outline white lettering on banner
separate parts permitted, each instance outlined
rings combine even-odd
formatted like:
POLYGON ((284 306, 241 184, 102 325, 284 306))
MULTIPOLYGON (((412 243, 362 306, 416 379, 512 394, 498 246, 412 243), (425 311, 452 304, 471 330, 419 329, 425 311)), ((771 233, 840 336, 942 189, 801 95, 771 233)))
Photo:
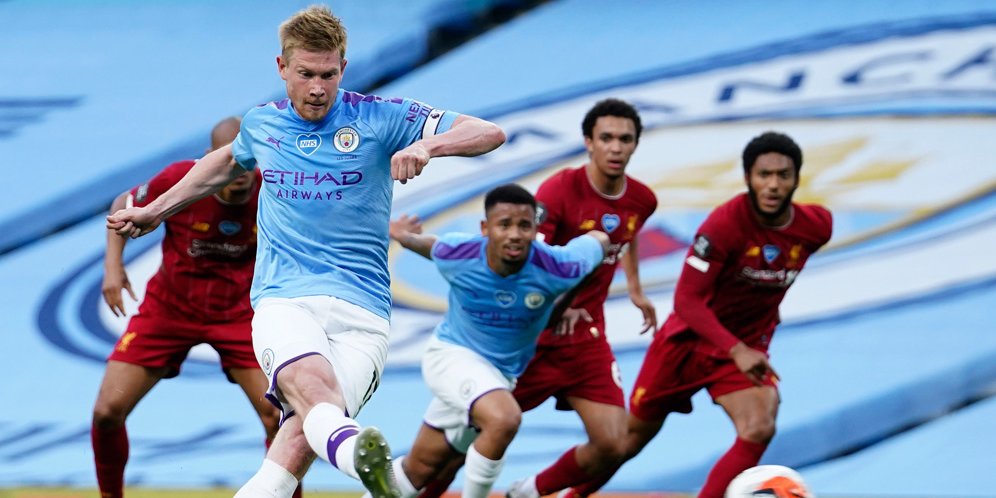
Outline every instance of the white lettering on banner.
POLYGON ((811 114, 821 111, 838 112, 841 105, 873 105, 879 109, 882 102, 923 109, 925 97, 965 103, 967 98, 978 100, 980 94, 996 92, 996 26, 982 26, 961 30, 931 32, 911 37, 890 37, 864 44, 835 46, 818 51, 784 55, 768 61, 712 70, 680 77, 664 78, 643 83, 618 87, 513 113, 495 120, 513 140, 483 158, 490 162, 532 160, 553 155, 578 146, 577 121, 595 101, 612 96, 627 100, 638 106, 646 127, 744 117, 769 116, 804 108, 811 114))

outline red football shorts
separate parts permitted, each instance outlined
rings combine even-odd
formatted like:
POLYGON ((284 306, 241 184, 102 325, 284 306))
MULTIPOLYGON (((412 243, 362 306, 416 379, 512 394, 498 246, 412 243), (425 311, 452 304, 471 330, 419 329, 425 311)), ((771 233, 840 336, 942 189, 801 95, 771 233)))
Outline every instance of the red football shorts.
POLYGON ((567 397, 575 397, 625 408, 625 404, 618 365, 607 341, 599 340, 572 345, 538 348, 534 357, 518 380, 513 393, 523 411, 531 410, 553 396, 557 401, 556 406, 557 410, 572 410, 567 401, 567 397))
MULTIPOLYGON (((732 359, 714 357, 694 350, 697 343, 694 337, 683 335, 666 338, 660 333, 654 339, 647 352, 630 398, 630 413, 638 418, 647 421, 663 420, 670 412, 688 413, 692 411, 691 397, 702 388, 706 388, 713 400, 725 394, 750 388, 756 386, 736 366, 732 359)), ((769 375, 763 384, 777 388, 776 381, 769 375)))
POLYGON ((202 343, 207 343, 219 353, 222 368, 226 371, 235 368, 259 368, 253 351, 251 335, 251 321, 213 324, 202 324, 164 318, 139 315, 132 316, 124 334, 120 337, 108 359, 152 368, 167 367, 169 371, 165 377, 170 378, 179 374, 181 365, 192 347, 202 343))

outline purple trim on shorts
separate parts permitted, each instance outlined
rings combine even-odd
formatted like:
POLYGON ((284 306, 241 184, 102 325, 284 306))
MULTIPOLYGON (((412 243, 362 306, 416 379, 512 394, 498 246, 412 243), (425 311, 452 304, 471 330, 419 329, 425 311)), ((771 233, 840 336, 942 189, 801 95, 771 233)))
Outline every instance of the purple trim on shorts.
POLYGON ((480 240, 471 242, 465 242, 454 246, 443 243, 437 242, 437 247, 434 251, 433 257, 437 259, 451 260, 470 259, 477 257, 480 251, 483 241, 480 240))
POLYGON ((347 439, 356 435, 359 433, 359 427, 354 425, 350 425, 341 427, 332 433, 327 444, 327 454, 331 464, 338 469, 336 458, 336 451, 341 444, 347 439))
POLYGON ((424 420, 423 419, 423 424, 428 427, 439 432, 443 433, 444 440, 451 449, 457 453, 462 454, 467 454, 464 452, 457 448, 446 438, 444 429, 438 427, 431 424, 424 420))
POLYGON ((470 419, 470 414, 472 411, 474 404, 481 398, 485 395, 491 392, 499 390, 503 390, 510 391, 509 389, 499 387, 483 392, 479 395, 469 404, 468 411, 468 416, 467 423, 468 427, 471 427, 477 429, 472 423, 470 419))
POLYGON ((309 352, 297 356, 286 361, 277 366, 272 375, 269 389, 264 395, 277 409, 281 411, 281 417, 279 423, 280 426, 295 413, 292 407, 288 414, 284 412, 283 405, 276 396, 275 394, 270 394, 276 392, 277 388, 277 377, 281 369, 290 364, 304 357, 314 355, 318 355, 321 353, 315 352, 309 352))
POLYGON ((576 278, 581 276, 581 264, 577 262, 559 262, 550 254, 540 250, 534 250, 531 259, 531 261, 534 265, 556 277, 563 278, 576 278))

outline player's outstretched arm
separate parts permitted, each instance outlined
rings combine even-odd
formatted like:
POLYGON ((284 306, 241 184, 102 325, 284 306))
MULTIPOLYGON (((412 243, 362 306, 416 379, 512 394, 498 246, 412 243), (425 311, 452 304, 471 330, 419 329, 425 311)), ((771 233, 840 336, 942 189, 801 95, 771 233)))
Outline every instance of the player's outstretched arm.
MULTIPOLYGON (((556 302, 547 323, 545 328, 552 328, 555 335, 563 335, 572 334, 578 321, 583 320, 589 323, 594 321, 589 312, 582 308, 569 308, 571 304, 580 291, 586 287, 592 279, 595 271, 593 270, 575 286, 557 298, 556 302)), ((600 231, 594 230, 580 236, 590 236, 599 241, 602 249, 602 259, 608 252, 611 242, 607 234, 600 231)))
POLYGON ((501 128, 493 123, 469 115, 461 115, 454 122, 451 128, 443 133, 422 139, 399 151, 392 156, 391 163, 392 178, 403 183, 419 175, 430 159, 435 157, 456 156, 472 157, 488 153, 504 143, 505 135, 501 128))
POLYGON ((194 202, 221 189, 239 175, 246 171, 233 160, 231 145, 226 145, 208 154, 198 161, 184 177, 171 188, 146 206, 139 208, 128 208, 118 211, 107 217, 107 228, 115 231, 120 235, 134 238, 151 232, 167 217, 172 215, 194 202))
MULTIPOLYGON (((106 235, 107 241, 104 262, 104 276, 102 284, 102 294, 106 304, 115 316, 126 316, 122 291, 126 290, 131 298, 137 302, 137 298, 131 286, 123 261, 123 253, 127 238, 117 234, 114 230, 108 230, 106 235)), ((113 201, 109 212, 114 213, 126 207, 126 201, 130 192, 124 192, 113 201)))
POLYGON ((639 274, 638 239, 635 238, 629 242, 627 250, 621 256, 621 263, 627 280, 628 292, 632 302, 641 312, 644 318, 640 335, 657 328, 657 323, 656 310, 652 303, 643 292, 639 274))
POLYGON ((432 248, 438 238, 430 234, 423 234, 421 222, 417 215, 409 215, 405 214, 395 220, 391 221, 389 228, 389 234, 391 238, 399 242, 403 247, 417 253, 426 258, 432 260, 431 254, 432 248))

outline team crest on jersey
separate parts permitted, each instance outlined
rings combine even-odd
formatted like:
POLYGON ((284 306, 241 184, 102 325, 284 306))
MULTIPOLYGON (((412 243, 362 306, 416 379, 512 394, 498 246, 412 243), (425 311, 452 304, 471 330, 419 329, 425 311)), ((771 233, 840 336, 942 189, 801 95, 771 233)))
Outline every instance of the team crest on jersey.
POLYGON ((612 233, 620 224, 620 217, 616 214, 603 214, 601 219, 601 223, 606 232, 612 233))
POLYGON ((359 146, 359 135, 357 131, 350 127, 342 127, 335 134, 334 141, 334 145, 337 150, 344 153, 348 153, 353 151, 359 146))
POLYGON ((319 134, 311 133, 299 134, 295 142, 297 149, 307 156, 309 156, 319 149, 322 143, 322 139, 319 134))
POLYGON ((545 297, 542 293, 534 292, 526 295, 524 302, 527 308, 532 309, 537 309, 545 303, 545 297))
POLYGON ((472 379, 465 379, 461 384, 459 391, 461 397, 465 399, 469 399, 473 395, 476 390, 476 382, 472 379))
POLYGON ((198 232, 206 232, 210 230, 210 224, 206 222, 196 222, 191 225, 191 229, 198 232))
POLYGON ((581 230, 590 230, 594 229, 595 225, 595 220, 585 220, 577 227, 581 230))
POLYGON ((762 253, 766 262, 770 264, 777 258, 780 253, 779 247, 772 245, 768 245, 764 245, 762 249, 762 253))
POLYGON ((516 299, 516 294, 512 292, 503 290, 496 290, 494 294, 495 299, 498 304, 504 308, 511 307, 514 303, 516 299))
POLYGON ((223 234, 229 236, 234 235, 241 230, 241 223, 229 220, 224 220, 219 223, 219 231, 223 234))
POLYGON ((272 369, 273 365, 274 358, 274 354, 272 350, 268 348, 264 350, 261 356, 260 365, 265 374, 269 375, 272 369))

